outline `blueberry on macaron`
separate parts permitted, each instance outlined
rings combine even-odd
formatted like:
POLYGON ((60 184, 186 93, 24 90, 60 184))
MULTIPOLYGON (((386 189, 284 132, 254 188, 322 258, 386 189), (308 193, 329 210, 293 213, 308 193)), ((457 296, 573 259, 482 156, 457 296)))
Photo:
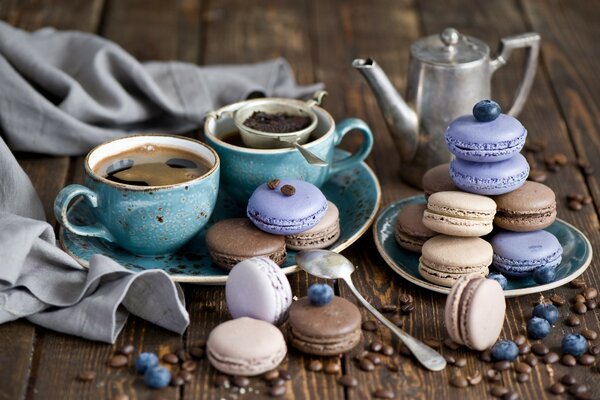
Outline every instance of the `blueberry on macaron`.
POLYGON ((517 358, 519 354, 519 350, 517 345, 513 341, 507 340, 500 340, 493 345, 491 349, 491 354, 493 359, 497 361, 502 361, 504 360, 513 361, 517 358))
POLYGON ((500 273, 494 272, 490 272, 486 278, 491 279, 497 281, 500 285, 503 290, 506 290, 508 283, 507 278, 503 275, 500 273))
POLYGON ((317 283, 312 285, 308 288, 308 298, 311 304, 317 306, 323 306, 329 304, 332 300, 334 296, 333 288, 326 284, 321 284, 317 283))
POLYGON ((528 322, 527 327, 528 335, 533 339, 542 339, 550 333, 551 327, 550 323, 546 319, 533 316, 528 322))
POLYGON ((501 107, 495 101, 486 99, 479 102, 474 105, 473 110, 473 115, 477 121, 482 122, 489 122, 495 120, 501 113, 501 107))
POLYGON ((159 361, 157 355, 153 353, 149 352, 145 352, 138 355, 135 362, 135 368, 138 373, 145 373, 146 370, 157 366, 159 361))
POLYGON ((563 353, 572 355, 578 357, 584 353, 588 348, 588 343, 586 339, 582 335, 575 333, 569 333, 563 337, 562 344, 562 349, 563 353))
POLYGON ((533 312, 533 316, 545 319, 547 321, 552 325, 558 320, 559 316, 559 311, 557 307, 553 304, 539 303, 534 308, 533 312))
POLYGON ((163 367, 155 366, 157 367, 148 368, 144 374, 144 383, 149 387, 155 389, 161 389, 166 387, 170 383, 171 379, 171 374, 167 368, 163 367))
POLYGON ((546 284, 554 281, 556 277, 556 269, 554 265, 545 265, 535 269, 533 273, 533 278, 536 283, 541 284, 546 284))

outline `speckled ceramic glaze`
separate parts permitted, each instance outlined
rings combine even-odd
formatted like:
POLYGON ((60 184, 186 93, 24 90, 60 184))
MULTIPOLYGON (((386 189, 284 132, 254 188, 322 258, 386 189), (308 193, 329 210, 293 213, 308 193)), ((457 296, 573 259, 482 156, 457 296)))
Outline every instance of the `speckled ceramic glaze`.
POLYGON ((85 185, 69 185, 60 192, 55 201, 54 208, 56 217, 62 226, 74 234, 85 237, 96 237, 115 243, 133 253, 143 255, 160 255, 174 252, 196 235, 209 220, 215 206, 219 185, 219 158, 213 150, 202 142, 187 138, 165 135, 138 135, 115 140, 98 146, 89 153, 85 161, 85 185), (101 177, 94 172, 96 164, 107 157, 145 144, 162 145, 184 149, 197 154, 210 162, 212 168, 203 176, 183 183, 164 186, 136 186, 113 182, 101 177), (83 196, 87 204, 91 205, 93 220, 82 221, 73 223, 67 212, 69 204, 76 196, 83 196))
MULTIPOLYGON (((143 256, 135 255, 108 241, 95 237, 87 237, 76 235, 61 227, 59 238, 61 246, 80 263, 86 267, 93 254, 102 254, 110 257, 128 269, 136 271, 158 268, 165 270, 174 281, 213 284, 224 284, 227 278, 226 272, 211 262, 205 243, 205 237, 208 226, 223 219, 245 216, 246 209, 235 202, 225 191, 221 188, 215 209, 208 224, 191 240, 184 246, 173 254, 158 256, 143 256)), ((357 166, 334 174, 321 188, 326 197, 338 206, 341 235, 328 249, 332 251, 340 252, 352 244, 368 229, 375 217, 380 203, 381 191, 376 177, 372 170, 363 162, 357 166)), ((77 201, 69 208, 68 217, 74 224, 83 225, 93 224, 95 220, 92 209, 87 202, 77 201)), ((284 273, 288 274, 298 271, 295 261, 295 251, 289 251, 282 268, 284 273)), ((335 158, 340 159, 347 157, 348 153, 336 149, 335 158)))
MULTIPOLYGON (((508 278, 508 286, 504 291, 505 297, 512 297, 541 292, 561 286, 576 278, 590 265, 592 254, 592 249, 589 241, 582 232, 571 225, 557 218, 546 230, 556 236, 563 249, 563 258, 556 270, 556 281, 546 284, 539 285, 531 278, 508 278)), ((450 293, 450 288, 431 283, 423 279, 418 270, 420 254, 403 249, 396 242, 394 236, 395 223, 399 211, 409 204, 425 204, 425 199, 423 195, 419 195, 399 200, 389 205, 381 211, 373 227, 375 243, 379 252, 390 267, 402 277, 415 284, 433 291, 443 293, 450 293)))
MULTIPOLYGON (((256 188, 269 180, 286 178, 304 180, 320 187, 335 173, 356 166, 368 156, 373 146, 373 137, 369 128, 362 120, 353 118, 344 120, 336 124, 330 114, 320 107, 313 107, 318 119, 317 125, 309 141, 304 147, 328 163, 327 167, 310 165, 295 148, 271 149, 256 149, 234 145, 222 140, 230 134, 238 131, 230 114, 243 105, 249 104, 257 99, 233 104, 208 114, 204 128, 207 143, 218 153, 222 163, 221 179, 222 187, 241 204, 245 204, 256 188), (334 149, 349 131, 359 131, 363 137, 362 146, 357 152, 343 159, 334 161, 334 149)), ((299 104, 305 104, 299 100, 299 104)))

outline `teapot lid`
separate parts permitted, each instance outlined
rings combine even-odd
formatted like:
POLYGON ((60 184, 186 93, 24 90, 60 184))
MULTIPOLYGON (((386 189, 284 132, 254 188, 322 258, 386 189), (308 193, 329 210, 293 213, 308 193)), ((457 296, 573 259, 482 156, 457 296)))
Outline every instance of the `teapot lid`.
POLYGON ((413 57, 423 62, 437 64, 447 65, 471 63, 488 57, 489 53, 489 47, 481 40, 461 34, 454 28, 446 28, 441 34, 428 36, 420 39, 411 45, 411 53, 413 57))

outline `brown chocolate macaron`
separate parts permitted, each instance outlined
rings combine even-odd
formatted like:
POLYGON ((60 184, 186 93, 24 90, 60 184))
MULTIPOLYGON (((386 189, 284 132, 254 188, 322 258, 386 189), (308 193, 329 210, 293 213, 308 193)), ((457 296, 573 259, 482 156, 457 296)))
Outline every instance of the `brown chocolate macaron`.
POLYGON ((514 191, 494 197, 497 207, 497 212, 495 216, 494 223, 498 226, 507 230, 519 232, 523 232, 540 230, 545 228, 552 224, 556 218, 556 201, 555 194, 552 189, 543 184, 531 181, 526 181, 523 185, 514 191))
POLYGON ((211 258, 216 265, 225 269, 230 270, 239 262, 246 259, 259 256, 263 256, 269 258, 279 265, 283 264, 287 256, 284 237, 279 235, 275 235, 264 232, 254 226, 250 220, 245 218, 234 218, 219 221, 208 229, 206 236, 206 244, 211 258))
POLYGON ((293 302, 289 310, 288 322, 289 326, 289 340, 294 347, 305 353, 323 356, 328 356, 342 354, 354 348, 361 341, 361 316, 359 310, 354 304, 343 298, 335 296, 329 304, 318 306, 312 304, 307 296, 293 302))
POLYGON ((423 223, 423 212, 427 209, 427 205, 423 204, 410 204, 402 209, 398 214, 395 231, 395 238, 397 243, 404 249, 415 252, 420 252, 423 245, 426 241, 437 234, 437 233, 426 227, 423 223))
POLYGON ((431 194, 443 191, 453 191, 460 190, 455 185, 451 178, 449 171, 450 163, 445 163, 429 169, 424 175, 422 179, 422 186, 427 199, 431 194))

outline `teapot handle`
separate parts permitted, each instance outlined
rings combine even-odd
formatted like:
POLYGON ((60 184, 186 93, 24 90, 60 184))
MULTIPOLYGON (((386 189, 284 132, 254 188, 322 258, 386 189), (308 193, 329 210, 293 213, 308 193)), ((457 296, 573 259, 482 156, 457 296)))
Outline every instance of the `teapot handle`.
POLYGON ((540 34, 533 32, 510 36, 501 39, 499 54, 496 59, 492 60, 490 64, 492 73, 502 66, 506 64, 513 50, 520 48, 529 48, 524 74, 514 98, 513 103, 508 112, 510 116, 518 116, 524 105, 534 81, 536 71, 540 45, 540 34))

